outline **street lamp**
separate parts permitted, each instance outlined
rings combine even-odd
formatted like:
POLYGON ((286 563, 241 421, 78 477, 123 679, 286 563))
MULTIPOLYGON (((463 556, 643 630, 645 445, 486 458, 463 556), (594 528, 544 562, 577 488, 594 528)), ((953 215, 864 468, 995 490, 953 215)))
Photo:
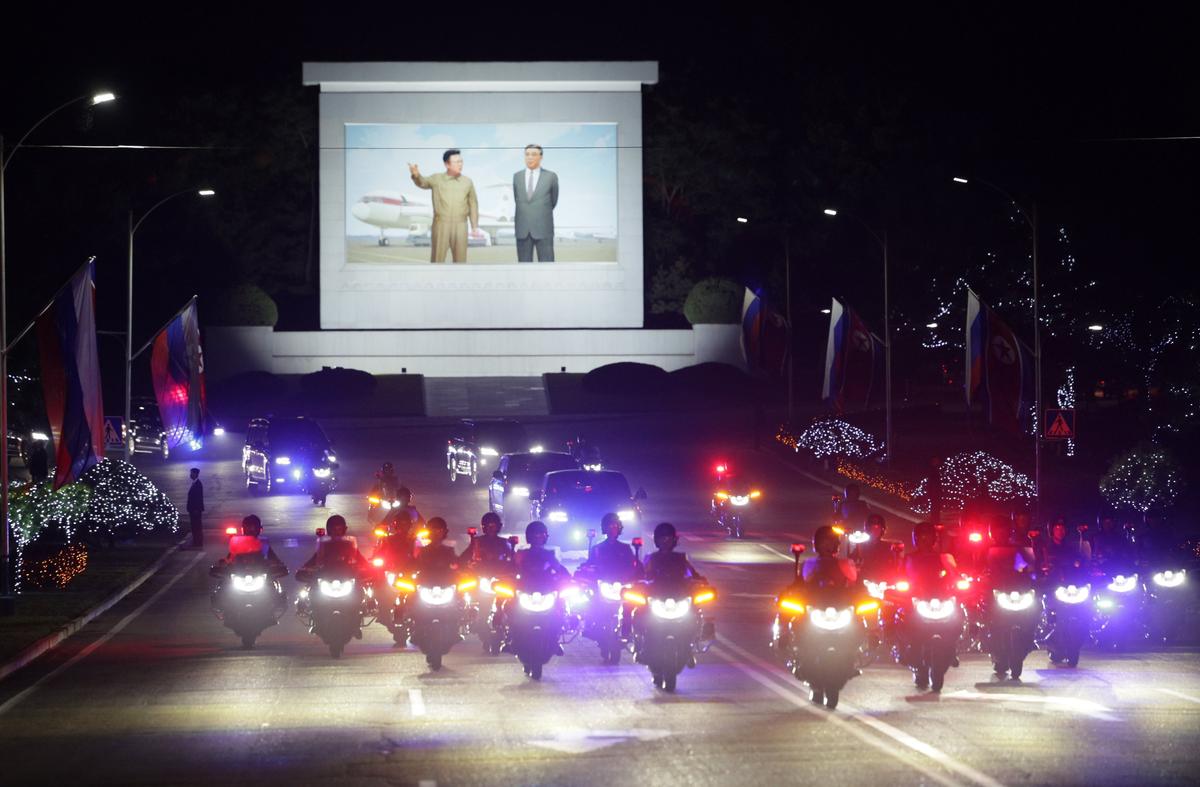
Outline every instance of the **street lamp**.
MULTIPOLYGON (((1036 426, 1035 443, 1035 486, 1037 490, 1035 505, 1040 513, 1040 494, 1042 489, 1040 481, 1042 442, 1042 358, 1040 338, 1038 238, 1037 204, 1033 203, 1030 211, 1026 211, 1007 191, 995 184, 978 178, 977 182, 998 193, 1016 208, 1031 230, 1032 257, 1033 319, 1035 374, 1035 422, 1036 426)), ((962 177, 954 176, 951 181, 958 184, 967 184, 972 181, 962 177)))
POLYGON ((133 452, 128 435, 131 427, 132 340, 133 320, 133 279, 134 257, 134 235, 143 222, 157 209, 170 200, 193 192, 201 197, 207 198, 215 195, 215 190, 208 188, 194 189, 190 188, 175 192, 160 200, 144 213, 135 223, 133 211, 129 212, 127 283, 127 312, 126 335, 125 373, 124 424, 125 433, 122 437, 124 454, 126 462, 132 462, 133 452))
MULTIPOLYGON (((847 212, 846 215, 858 222, 876 241, 882 250, 883 268, 884 324, 885 374, 885 461, 890 465, 893 452, 892 374, 889 295, 889 258, 887 232, 879 234, 866 222, 854 213, 847 212)), ((826 216, 837 217, 839 213, 838 209, 826 208, 822 211, 826 216)))
POLYGON ((9 467, 7 452, 8 419, 7 364, 9 349, 7 335, 6 230, 5 223, 5 172, 12 159, 28 137, 47 120, 65 108, 84 101, 90 101, 92 106, 113 101, 116 97, 111 91, 97 94, 78 96, 54 108, 39 119, 19 140, 9 153, 5 155, 3 134, 0 134, 0 437, 5 443, 4 456, 0 464, 0 615, 11 615, 14 611, 10 534, 8 513, 9 467))

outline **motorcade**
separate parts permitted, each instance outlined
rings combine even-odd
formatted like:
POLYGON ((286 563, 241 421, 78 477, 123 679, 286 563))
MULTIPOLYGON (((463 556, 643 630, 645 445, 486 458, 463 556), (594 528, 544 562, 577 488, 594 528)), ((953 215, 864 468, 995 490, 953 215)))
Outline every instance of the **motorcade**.
POLYGON ((124 429, 124 439, 130 453, 155 453, 165 460, 169 458, 171 454, 165 427, 162 422, 157 400, 150 398, 136 398, 131 401, 130 420, 124 429))
POLYGON ((575 459, 568 453, 547 451, 534 453, 528 452, 506 454, 500 457, 497 468, 492 474, 488 489, 489 509, 500 515, 508 526, 523 525, 529 521, 531 495, 541 489, 546 473, 580 468, 575 459))
POLYGON ((314 503, 323 505, 330 490, 336 488, 338 461, 332 444, 316 421, 302 417, 282 418, 256 418, 249 423, 242 459, 244 478, 247 490, 268 493, 279 490, 311 494, 314 503))
POLYGON ((501 455, 522 452, 541 452, 542 446, 531 441, 523 424, 511 419, 463 419, 455 428, 447 443, 446 462, 449 478, 452 483, 460 477, 468 478, 473 485, 478 483, 480 469, 488 477, 490 470, 496 467, 501 455))

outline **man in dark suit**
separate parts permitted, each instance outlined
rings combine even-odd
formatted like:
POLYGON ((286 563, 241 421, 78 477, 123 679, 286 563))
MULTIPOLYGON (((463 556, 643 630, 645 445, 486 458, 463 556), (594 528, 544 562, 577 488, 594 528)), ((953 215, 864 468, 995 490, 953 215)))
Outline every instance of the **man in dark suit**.
POLYGON ((198 549, 203 548, 202 512, 204 511, 203 486, 199 478, 200 473, 199 468, 192 467, 190 471, 191 485, 188 492, 187 503, 187 510, 191 520, 192 547, 198 549))
POLYGON ((556 174, 541 167, 543 152, 541 145, 531 144, 524 149, 525 169, 514 174, 513 183, 515 211, 514 220, 518 262, 532 262, 535 248, 539 262, 554 262, 554 234, 553 211, 558 201, 558 179, 556 174))

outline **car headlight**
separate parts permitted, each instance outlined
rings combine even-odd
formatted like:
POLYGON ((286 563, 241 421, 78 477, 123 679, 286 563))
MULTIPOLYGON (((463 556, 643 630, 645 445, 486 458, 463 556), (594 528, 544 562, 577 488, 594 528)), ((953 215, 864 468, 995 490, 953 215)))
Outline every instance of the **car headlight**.
POLYGON ((544 451, 543 445, 535 445, 530 447, 530 453, 540 453, 544 451))
POLYGON ((619 582, 610 582, 600 581, 598 583, 600 594, 604 599, 615 602, 621 602, 624 585, 619 582))
POLYGON ((687 598, 679 600, 672 598, 662 599, 652 598, 650 601, 650 607, 653 614, 657 617, 667 619, 678 619, 687 615, 691 607, 691 600, 687 598))
POLYGON ((998 591, 993 591, 996 602, 1000 608, 1006 611, 1015 612, 1027 610, 1032 606, 1035 600, 1035 595, 1033 591, 1020 592, 1016 591, 1006 592, 998 591))
POLYGON ((603 465, 600 463, 585 463, 582 468, 586 471, 600 471, 603 469, 603 465))
POLYGON ((219 426, 214 428, 212 434, 215 436, 224 436, 226 433, 225 429, 219 426))
POLYGON ((847 607, 840 609, 829 607, 823 610, 812 608, 808 609, 808 616, 813 624, 820 629, 831 631, 847 628, 853 620, 853 608, 847 607))
POLYGON ((327 596, 333 598, 342 598, 348 596, 353 590, 355 583, 355 579, 329 581, 321 579, 319 583, 320 592, 323 596, 327 596))
POLYGON ((454 598, 456 590, 456 586, 428 586, 420 585, 418 588, 418 595, 422 603, 433 606, 443 606, 452 602, 454 598))
POLYGON ((498 451, 494 448, 484 446, 486 447, 481 447, 480 452, 481 456, 486 456, 493 457, 498 456, 498 451))
POLYGON ((511 494, 517 497, 523 497, 528 498, 530 495, 530 491, 528 487, 520 486, 514 486, 510 491, 511 494))
POLYGON ((562 523, 567 522, 569 518, 567 512, 559 510, 561 511, 551 511, 547 517, 550 522, 562 523))
POLYGON ((313 468, 313 475, 318 478, 329 478, 331 475, 331 468, 313 468))
POLYGON ((1122 575, 1116 575, 1107 586, 1108 590, 1117 593, 1128 593, 1134 591, 1138 586, 1138 574, 1133 574, 1128 576, 1122 575))
POLYGON ((1176 571, 1168 570, 1161 572, 1157 572, 1152 577, 1154 584, 1166 588, 1176 588, 1182 586, 1186 579, 1186 570, 1180 570, 1176 571))
POLYGON ((292 471, 293 479, 298 480, 302 477, 302 472, 299 468, 292 471))
POLYGON ((1065 604, 1079 604, 1087 601, 1090 597, 1090 584, 1082 586, 1071 585, 1058 586, 1055 591, 1055 595, 1056 599, 1065 604))
POLYGON ((952 597, 945 600, 935 598, 927 600, 914 600, 915 609, 920 617, 931 620, 943 620, 952 616, 956 608, 956 599, 952 597))
POLYGON ((259 591, 263 589, 267 578, 265 574, 249 575, 237 575, 235 573, 232 577, 232 586, 237 591, 250 593, 259 591))
POLYGON ((544 594, 538 592, 530 593, 518 592, 518 600, 521 608, 531 612, 539 613, 548 611, 553 607, 557 599, 557 592, 552 592, 544 594))
POLYGON ((276 457, 274 461, 278 465, 290 465, 291 463, 290 457, 284 456, 279 456, 281 457, 276 457))
POLYGON ((636 513, 633 509, 622 509, 617 512, 619 519, 623 522, 628 522, 635 519, 636 513))
POLYGON ((37 441, 48 441, 49 437, 44 433, 39 431, 35 431, 30 434, 32 440, 37 441))

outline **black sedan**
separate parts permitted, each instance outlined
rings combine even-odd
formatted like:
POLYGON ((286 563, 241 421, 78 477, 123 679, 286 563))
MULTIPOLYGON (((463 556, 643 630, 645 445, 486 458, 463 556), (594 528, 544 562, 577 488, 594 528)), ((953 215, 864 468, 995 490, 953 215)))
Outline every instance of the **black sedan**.
POLYGON ((559 452, 523 452, 505 455, 500 458, 497 470, 493 472, 488 491, 490 510, 499 514, 510 528, 522 526, 530 521, 530 496, 540 491, 546 474, 557 471, 578 469, 579 465, 570 454, 559 452))

